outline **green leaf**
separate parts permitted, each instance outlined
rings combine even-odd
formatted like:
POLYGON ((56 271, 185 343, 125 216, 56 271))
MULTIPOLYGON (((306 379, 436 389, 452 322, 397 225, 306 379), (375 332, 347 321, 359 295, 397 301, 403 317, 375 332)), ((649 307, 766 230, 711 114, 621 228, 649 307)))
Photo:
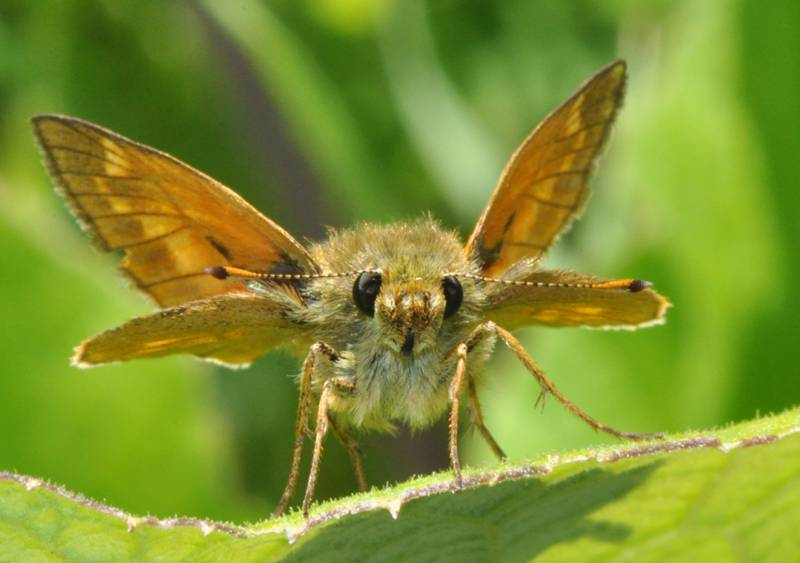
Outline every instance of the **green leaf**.
POLYGON ((489 470, 466 470, 464 491, 457 491, 449 472, 413 479, 400 485, 317 505, 307 520, 297 513, 257 524, 241 526, 189 518, 160 519, 133 516, 40 480, 8 472, 0 473, 0 542, 3 560, 211 560, 354 560, 391 561, 411 557, 428 561, 529 560, 577 560, 621 558, 638 561, 671 559, 715 560, 787 560, 797 553, 796 531, 800 523, 800 408, 719 430, 672 436, 662 441, 624 444, 544 456, 526 463, 504 464, 489 470))

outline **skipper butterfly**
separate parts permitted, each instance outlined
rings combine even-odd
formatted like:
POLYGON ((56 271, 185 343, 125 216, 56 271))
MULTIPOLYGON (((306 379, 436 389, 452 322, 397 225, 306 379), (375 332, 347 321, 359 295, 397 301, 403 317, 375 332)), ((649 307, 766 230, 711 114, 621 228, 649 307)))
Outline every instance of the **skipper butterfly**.
POLYGON ((604 280, 587 274, 540 269, 544 254, 581 211, 588 197, 588 179, 624 97, 626 63, 617 60, 595 74, 533 131, 510 158, 496 188, 466 244, 431 218, 386 225, 364 225, 330 233, 328 239, 306 247, 224 185, 170 156, 78 119, 54 115, 38 115, 31 120, 51 177, 76 218, 102 251, 122 251, 122 273, 161 307, 158 312, 134 319, 85 341, 76 348, 73 363, 79 367, 183 353, 230 366, 245 366, 275 347, 287 348, 302 358, 294 448, 287 485, 275 513, 286 510, 296 486, 309 417, 315 419, 312 463, 302 507, 306 515, 313 496, 324 439, 329 428, 339 437, 352 459, 361 490, 367 487, 354 431, 390 431, 397 423, 424 429, 449 411, 449 455, 456 482, 462 484, 457 442, 461 399, 466 398, 473 423, 499 459, 505 455, 483 422, 477 391, 485 363, 498 341, 507 344, 541 386, 543 396, 548 393, 595 429, 630 439, 657 436, 620 432, 591 417, 562 394, 509 331, 528 325, 633 329, 663 322, 669 302, 639 279, 604 280))

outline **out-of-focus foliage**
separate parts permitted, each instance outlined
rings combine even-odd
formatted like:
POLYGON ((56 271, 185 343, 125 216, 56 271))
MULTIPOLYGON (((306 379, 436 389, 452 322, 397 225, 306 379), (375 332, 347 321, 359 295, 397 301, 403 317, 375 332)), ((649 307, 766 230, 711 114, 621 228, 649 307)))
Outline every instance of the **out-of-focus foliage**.
MULTIPOLYGON (((529 350, 569 397, 599 418, 623 429, 673 431, 721 423, 796 404, 800 399, 800 372, 795 354, 800 302, 794 283, 800 276, 800 199, 795 191, 800 172, 800 8, 792 1, 498 2, 355 0, 152 2, 0 0, 0 380, 0 468, 42 476, 136 513, 183 514, 239 520, 260 518, 272 508, 288 472, 296 392, 289 376, 299 368, 287 355, 273 354, 246 371, 231 373, 189 359, 142 362, 82 372, 68 366, 69 349, 81 339, 150 308, 114 276, 115 258, 94 253, 50 188, 26 122, 34 113, 59 112, 82 117, 180 157, 226 183, 299 237, 321 235, 324 226, 412 217, 427 210, 466 235, 483 207, 505 160, 530 129, 593 71, 617 56, 629 60, 629 98, 598 174, 586 216, 550 256, 546 265, 650 280, 675 303, 666 326, 633 333, 531 329, 520 333, 529 350)), ((605 441, 551 403, 542 415, 535 407, 536 385, 506 352, 499 350, 483 393, 488 423, 512 458, 605 441)), ((442 428, 416 440, 366 437, 367 474, 375 484, 446 463, 442 428)), ((344 494, 355 487, 345 455, 332 441, 322 465, 321 497, 344 494)), ((465 438, 468 463, 485 463, 491 455, 473 435, 465 438)))

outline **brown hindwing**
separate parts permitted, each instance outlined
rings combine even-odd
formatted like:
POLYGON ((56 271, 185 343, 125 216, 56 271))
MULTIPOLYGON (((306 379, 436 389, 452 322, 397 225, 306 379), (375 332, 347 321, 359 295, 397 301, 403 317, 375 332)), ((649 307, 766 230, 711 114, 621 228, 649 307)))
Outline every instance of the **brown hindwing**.
POLYGON ((633 291, 622 288, 594 288, 585 286, 599 283, 614 284, 590 275, 571 272, 542 270, 534 272, 518 280, 532 285, 515 285, 497 284, 489 294, 485 318, 509 330, 528 325, 544 325, 556 327, 579 326, 610 329, 634 329, 664 322, 666 311, 670 306, 669 301, 657 292, 648 288, 633 291))

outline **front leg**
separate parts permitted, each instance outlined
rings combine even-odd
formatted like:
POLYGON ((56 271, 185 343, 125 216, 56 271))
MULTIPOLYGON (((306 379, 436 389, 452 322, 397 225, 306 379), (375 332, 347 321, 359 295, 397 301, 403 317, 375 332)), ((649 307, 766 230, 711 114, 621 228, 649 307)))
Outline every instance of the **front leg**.
POLYGON ((323 342, 316 342, 311 347, 303 363, 300 385, 300 392, 295 429, 295 438, 292 461, 288 480, 278 505, 273 512, 273 516, 279 516, 285 511, 294 493, 299 473, 304 437, 308 429, 308 414, 312 393, 313 376, 317 361, 327 361, 332 365, 339 357, 336 351, 331 347, 323 342))
MULTIPOLYGON (((329 411, 330 405, 336 394, 351 394, 354 388, 352 380, 346 377, 335 377, 325 381, 319 402, 315 430, 315 440, 309 477, 302 507, 303 515, 307 518, 310 505, 312 501, 322 453, 322 444, 330 422, 329 411)), ((363 477, 363 469, 360 476, 363 477)))
POLYGON ((451 384, 450 391, 451 410, 449 420, 449 454, 451 466, 455 476, 456 484, 460 489, 463 485, 463 481, 458 451, 458 439, 460 396, 464 380, 466 368, 466 361, 468 349, 466 343, 461 343, 457 349, 457 360, 455 376, 451 384))
POLYGON ((496 335, 488 323, 476 328, 465 341, 458 346, 456 350, 457 359, 455 375, 451 384, 449 396, 451 404, 451 408, 449 420, 449 454, 451 466, 455 475, 456 482, 459 487, 463 486, 458 450, 458 436, 460 409, 460 394, 466 383, 473 422, 493 452, 502 461, 507 457, 489 431, 484 422, 475 384, 473 378, 466 370, 469 353, 488 345, 487 355, 494 348, 496 335))

